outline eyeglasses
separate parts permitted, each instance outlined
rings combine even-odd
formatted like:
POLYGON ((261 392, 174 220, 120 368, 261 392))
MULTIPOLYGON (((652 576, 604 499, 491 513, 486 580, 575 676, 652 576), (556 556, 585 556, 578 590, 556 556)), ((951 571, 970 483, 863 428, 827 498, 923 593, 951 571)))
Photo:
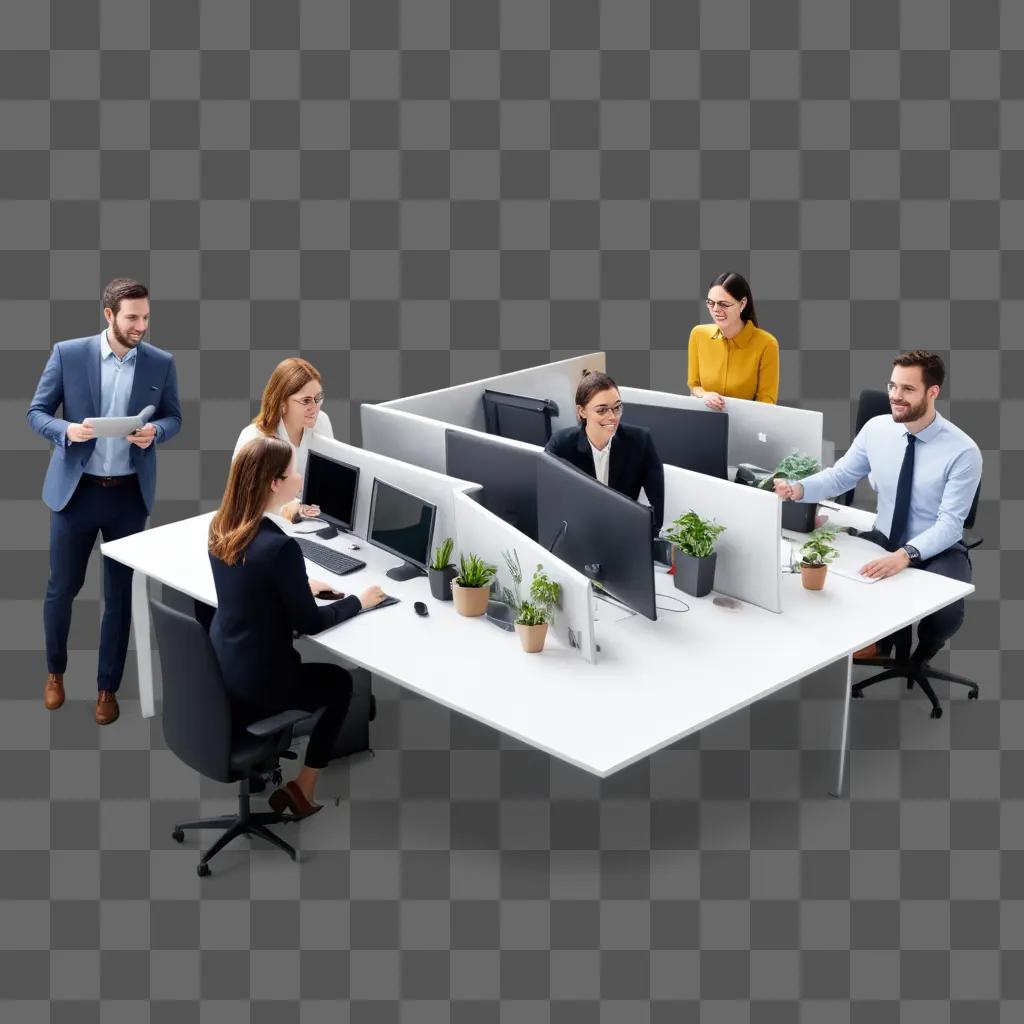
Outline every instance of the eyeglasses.
POLYGON ((717 301, 706 298, 705 303, 709 310, 714 310, 716 307, 724 312, 725 311, 733 307, 736 303, 725 301, 717 301))
POLYGON ((593 412, 596 416, 601 417, 611 414, 618 417, 622 415, 624 407, 622 401, 611 406, 605 405, 601 405, 594 408, 593 412))
POLYGON ((322 405, 325 397, 323 391, 317 395, 312 397, 294 398, 292 400, 303 406, 306 410, 313 408, 313 407, 322 405))

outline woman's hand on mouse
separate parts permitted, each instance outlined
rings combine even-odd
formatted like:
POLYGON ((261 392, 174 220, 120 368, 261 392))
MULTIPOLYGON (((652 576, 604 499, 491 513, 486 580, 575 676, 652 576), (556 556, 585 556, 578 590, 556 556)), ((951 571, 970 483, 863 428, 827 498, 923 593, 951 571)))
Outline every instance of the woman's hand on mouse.
POLYGON ((312 579, 308 579, 308 583, 312 594, 316 596, 320 593, 326 591, 332 591, 333 589, 331 584, 318 580, 312 579))
POLYGON ((383 592, 379 586, 374 585, 366 589, 360 596, 360 602, 363 609, 373 608, 388 596, 383 592))

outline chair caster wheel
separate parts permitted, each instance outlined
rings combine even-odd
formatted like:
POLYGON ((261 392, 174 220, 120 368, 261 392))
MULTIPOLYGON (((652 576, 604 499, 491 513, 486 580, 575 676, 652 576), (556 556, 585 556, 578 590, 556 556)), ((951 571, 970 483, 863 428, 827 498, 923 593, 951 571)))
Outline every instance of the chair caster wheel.
POLYGON ((968 691, 968 700, 977 700, 979 695, 977 691, 968 691))
POLYGON ((211 874, 211 869, 207 863, 200 863, 197 867, 197 875, 200 877, 209 877, 211 874))
POLYGON ((863 692, 856 691, 852 691, 851 694, 852 699, 863 699, 863 692))
POLYGON ((930 717, 933 719, 940 719, 943 714, 942 707, 936 707, 931 710, 930 717))
POLYGON ((171 834, 173 840, 178 843, 183 843, 185 836, 183 830, 179 828, 175 828, 171 834))

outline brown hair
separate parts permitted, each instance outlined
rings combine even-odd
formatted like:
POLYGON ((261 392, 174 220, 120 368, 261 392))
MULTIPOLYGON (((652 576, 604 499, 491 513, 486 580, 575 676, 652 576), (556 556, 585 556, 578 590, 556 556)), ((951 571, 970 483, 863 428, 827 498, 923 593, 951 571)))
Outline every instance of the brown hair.
POLYGON ((260 411, 252 422, 264 435, 275 435, 281 418, 281 410, 285 402, 312 380, 322 383, 321 375, 312 364, 302 358, 292 357, 283 360, 277 365, 268 380, 263 392, 260 411))
POLYGON ((746 305, 740 312, 740 317, 743 322, 752 322, 755 327, 759 327, 751 288, 746 279, 739 272, 730 271, 720 275, 713 280, 708 287, 708 291, 715 286, 721 286, 737 303, 746 298, 746 305))
POLYGON ((101 299, 103 309, 109 308, 115 316, 119 311, 121 303, 124 299, 143 299, 149 297, 149 292, 147 287, 134 279, 122 277, 111 280, 104 288, 101 299))
POLYGON ((917 349, 902 354, 896 357, 893 362, 893 366, 907 367, 920 366, 923 380, 926 389, 932 386, 942 386, 945 378, 945 366, 941 357, 926 350, 917 349))
POLYGON ((247 443, 232 461, 222 501, 210 524, 208 546, 210 553, 228 565, 235 565, 258 531, 267 504, 272 481, 285 478, 293 456, 292 446, 278 437, 258 437, 247 443))
MULTIPOLYGON (((598 371, 585 370, 576 390, 575 403, 577 407, 585 407, 592 397, 598 392, 609 389, 614 389, 618 392, 618 386, 612 378, 604 372, 598 371)), ((585 418, 577 416, 578 421, 581 425, 586 422, 585 418)))

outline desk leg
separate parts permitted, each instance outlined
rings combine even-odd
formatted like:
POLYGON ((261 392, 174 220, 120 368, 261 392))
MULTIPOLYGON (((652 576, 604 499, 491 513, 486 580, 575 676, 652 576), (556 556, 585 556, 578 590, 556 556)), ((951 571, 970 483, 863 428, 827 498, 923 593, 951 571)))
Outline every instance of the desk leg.
POLYGON ((852 654, 847 657, 847 667, 845 693, 841 737, 841 744, 839 754, 837 776, 835 788, 830 794, 834 797, 841 798, 843 791, 844 775, 848 741, 849 720, 852 689, 853 661, 852 654))
POLYGON ((133 574, 132 589, 132 621, 136 651, 141 713, 144 718, 153 717, 155 712, 152 659, 150 613, 148 601, 148 577, 136 570, 133 574))

